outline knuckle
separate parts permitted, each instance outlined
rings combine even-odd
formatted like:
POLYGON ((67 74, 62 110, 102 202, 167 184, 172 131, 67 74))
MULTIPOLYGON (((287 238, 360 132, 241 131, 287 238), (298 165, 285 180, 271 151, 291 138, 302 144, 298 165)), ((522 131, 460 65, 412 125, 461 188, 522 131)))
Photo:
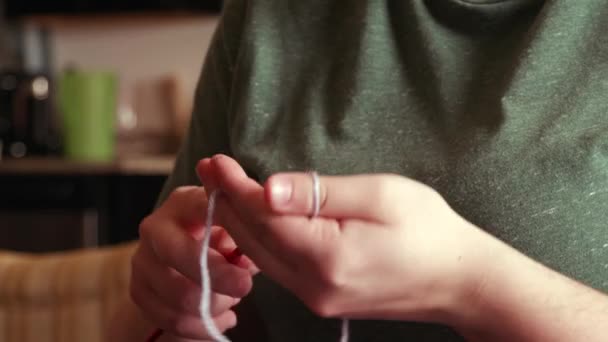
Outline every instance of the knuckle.
POLYGON ((324 294, 320 294, 313 296, 310 300, 306 302, 309 308, 317 315, 324 318, 328 318, 335 317, 339 315, 339 311, 337 306, 331 296, 324 294))
POLYGON ((320 282, 325 292, 333 293, 335 292, 339 292, 345 288, 347 284, 346 273, 344 269, 339 261, 335 261, 336 258, 329 258, 326 262, 325 266, 320 272, 319 279, 320 277, 320 282))
POLYGON ((345 270, 339 263, 335 262, 329 261, 321 272, 318 277, 318 287, 313 291, 309 290, 311 294, 308 300, 311 310, 323 317, 334 317, 340 314, 340 306, 339 302, 340 294, 344 293, 348 286, 347 272, 345 270))
POLYGON ((379 203, 385 204, 384 203, 392 201, 395 193, 396 193, 396 182, 393 176, 385 176, 376 178, 376 183, 374 187, 375 191, 374 192, 374 199, 379 203))
POLYGON ((369 195, 370 203, 374 203, 374 205, 378 210, 380 217, 392 218, 400 215, 402 209, 394 204, 402 202, 401 194, 408 193, 401 188, 404 186, 403 178, 392 174, 388 174, 386 175, 381 175, 375 178, 372 188, 373 189, 369 195))

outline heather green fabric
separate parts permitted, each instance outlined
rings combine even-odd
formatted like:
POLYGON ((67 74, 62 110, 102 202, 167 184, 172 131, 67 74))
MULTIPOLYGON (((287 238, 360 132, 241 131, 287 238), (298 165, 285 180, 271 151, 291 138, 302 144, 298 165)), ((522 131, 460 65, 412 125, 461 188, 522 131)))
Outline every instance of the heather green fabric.
MULTIPOLYGON (((604 0, 485 0, 432 0, 272 1, 228 1, 201 76, 191 130, 162 198, 177 185, 197 183, 194 167, 198 159, 220 152, 234 156, 260 182, 276 171, 315 169, 326 174, 348 174, 368 172, 395 172, 421 181, 437 189, 461 215, 542 263, 603 291, 608 291, 608 22, 608 3, 604 0)), ((262 275, 256 279, 253 293, 242 306, 247 313, 234 331, 237 341, 338 341, 339 321, 318 319, 297 300, 262 275)), ((353 322, 352 341, 461 341, 449 328, 423 324, 367 321, 353 322)))

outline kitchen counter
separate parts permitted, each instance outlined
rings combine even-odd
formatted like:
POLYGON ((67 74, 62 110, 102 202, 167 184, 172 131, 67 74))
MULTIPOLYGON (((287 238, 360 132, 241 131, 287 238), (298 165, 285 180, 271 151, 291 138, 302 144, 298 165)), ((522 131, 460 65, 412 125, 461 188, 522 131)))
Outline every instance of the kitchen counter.
POLYGON ((75 174, 80 175, 106 175, 110 174, 127 175, 169 175, 172 170, 175 156, 169 155, 167 156, 145 156, 119 159, 111 162, 86 162, 74 161, 58 158, 40 158, 6 159, 0 160, 0 175, 12 174, 31 175, 75 174))

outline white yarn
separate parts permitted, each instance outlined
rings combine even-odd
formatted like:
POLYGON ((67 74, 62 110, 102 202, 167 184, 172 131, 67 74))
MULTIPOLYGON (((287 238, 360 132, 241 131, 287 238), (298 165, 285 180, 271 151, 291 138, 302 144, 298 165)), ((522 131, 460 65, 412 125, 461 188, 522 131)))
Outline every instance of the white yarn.
MULTIPOLYGON (((312 211, 311 218, 317 217, 320 213, 321 198, 320 197, 320 182, 318 173, 313 171, 310 174, 312 181, 313 196, 312 200, 312 211)), ((343 318, 341 328, 341 335, 340 342, 349 342, 349 320, 343 318)))
POLYGON ((342 319, 341 334, 340 342, 348 342, 349 340, 350 333, 349 332, 349 320, 347 319, 342 319))
POLYGON ((204 230, 203 244, 200 258, 200 262, 202 283, 202 291, 200 307, 200 311, 202 318, 202 322, 211 339, 216 342, 230 342, 230 340, 221 333, 215 324, 210 312, 211 300, 211 295, 210 272, 208 266, 208 258, 212 224, 213 222, 213 216, 217 196, 217 192, 213 190, 208 199, 208 203, 205 232, 204 230))
MULTIPOLYGON (((208 201, 206 224, 203 239, 202 252, 201 250, 200 261, 202 284, 202 289, 201 302, 199 306, 203 325, 212 340, 216 342, 230 342, 230 340, 221 333, 215 324, 210 311, 212 291, 210 281, 210 273, 208 265, 208 257, 210 245, 211 230, 217 195, 217 191, 213 191, 209 196, 208 201)), ((311 217, 313 218, 319 216, 320 206, 320 184, 317 172, 311 172, 311 176, 313 183, 313 211, 311 217)), ((349 319, 342 319, 340 342, 349 342, 349 319)))

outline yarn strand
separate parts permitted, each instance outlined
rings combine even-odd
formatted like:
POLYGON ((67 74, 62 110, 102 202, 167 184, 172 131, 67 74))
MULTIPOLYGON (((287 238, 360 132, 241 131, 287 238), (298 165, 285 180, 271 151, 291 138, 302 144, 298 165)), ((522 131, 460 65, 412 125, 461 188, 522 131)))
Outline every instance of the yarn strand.
POLYGON ((202 322, 211 339, 216 342, 230 342, 230 340, 221 333, 215 324, 210 312, 211 300, 211 294, 210 273, 208 263, 208 257, 210 246, 211 230, 213 222, 213 216, 215 209, 217 195, 217 191, 213 191, 208 198, 208 204, 206 221, 206 225, 204 233, 203 242, 200 260, 202 283, 202 291, 200 307, 202 322))
MULTIPOLYGON (((208 263, 208 256, 210 248, 211 229, 213 222, 213 218, 218 192, 214 191, 209 195, 207 211, 200 261, 202 284, 202 292, 200 305, 199 307, 203 325, 209 336, 215 342, 230 342, 230 340, 220 332, 212 318, 210 311, 212 290, 211 288, 210 273, 208 263)), ((314 172, 311 175, 313 182, 313 212, 310 218, 314 218, 319 215, 320 197, 320 191, 318 175, 314 172)), ((340 342, 349 342, 349 319, 342 319, 340 342)))
POLYGON ((349 330, 349 320, 347 319, 342 319, 341 331, 341 335, 340 342, 349 342, 350 333, 349 330))
MULTIPOLYGON (((312 203, 312 212, 309 218, 313 219, 319 216, 320 212, 321 201, 320 196, 320 179, 318 173, 312 170, 309 174, 311 178, 312 184, 312 196, 313 194, 312 203)), ((341 329, 341 333, 340 342, 348 342, 350 334, 349 329, 349 319, 342 319, 341 329)))

